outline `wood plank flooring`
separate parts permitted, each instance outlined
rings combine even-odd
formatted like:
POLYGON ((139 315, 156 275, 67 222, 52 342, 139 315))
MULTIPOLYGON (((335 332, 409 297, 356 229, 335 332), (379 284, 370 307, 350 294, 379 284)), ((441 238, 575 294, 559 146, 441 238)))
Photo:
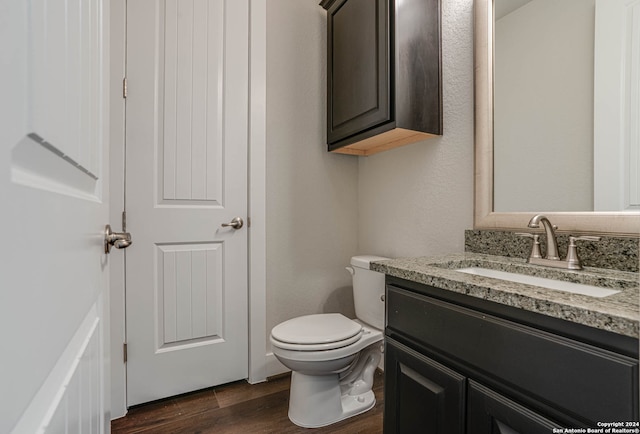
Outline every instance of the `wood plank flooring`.
MULTIPOLYGON (((130 408, 127 416, 111 421, 112 434, 144 433, 149 434, 204 433, 240 433, 244 434, 259 433, 298 433, 311 431, 299 427, 290 422, 287 415, 289 395, 290 374, 254 386, 242 381, 203 390, 130 408)), ((374 390, 377 402, 373 409, 363 414, 329 426, 313 430, 313 433, 371 434, 382 433, 383 401, 383 373, 377 370, 374 383, 374 390)))

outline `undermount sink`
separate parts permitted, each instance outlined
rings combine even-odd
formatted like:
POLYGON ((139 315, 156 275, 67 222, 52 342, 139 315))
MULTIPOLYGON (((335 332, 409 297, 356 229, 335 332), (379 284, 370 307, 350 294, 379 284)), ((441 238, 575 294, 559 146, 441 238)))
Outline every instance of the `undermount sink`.
POLYGON ((617 290, 590 285, 539 277, 479 267, 469 267, 465 268, 459 268, 455 271, 486 277, 541 287, 549 289, 557 290, 600 298, 605 297, 621 292, 617 290))

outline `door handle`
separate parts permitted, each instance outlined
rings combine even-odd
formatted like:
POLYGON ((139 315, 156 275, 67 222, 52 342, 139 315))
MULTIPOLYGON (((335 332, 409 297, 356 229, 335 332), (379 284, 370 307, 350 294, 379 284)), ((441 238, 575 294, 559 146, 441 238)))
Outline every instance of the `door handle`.
POLYGON ((110 225, 105 225, 104 248, 105 254, 109 254, 112 246, 118 249, 123 249, 129 247, 132 243, 131 234, 127 232, 118 233, 112 231, 110 225))
POLYGON ((242 228, 244 223, 242 218, 240 217, 236 217, 232 219, 230 223, 224 223, 220 226, 225 227, 231 227, 237 230, 241 228, 242 228))

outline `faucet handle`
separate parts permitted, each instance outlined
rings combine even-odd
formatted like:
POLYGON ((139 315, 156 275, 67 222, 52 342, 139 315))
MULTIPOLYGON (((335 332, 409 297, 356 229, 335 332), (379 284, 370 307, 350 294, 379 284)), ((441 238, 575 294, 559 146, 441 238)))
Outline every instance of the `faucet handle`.
POLYGON ((602 237, 598 236, 569 236, 570 242, 572 238, 575 241, 583 240, 588 241, 600 241, 602 237))
POLYGON ((515 235, 522 237, 524 237, 533 238, 534 236, 535 235, 530 233, 524 232, 516 232, 515 235))
POLYGON ((600 241, 602 237, 596 236, 569 236, 569 244, 567 252, 566 262, 569 269, 579 270, 583 268, 580 259, 578 255, 576 241, 600 241))
POLYGON ((533 240, 532 250, 530 254, 530 258, 542 258, 542 256, 540 246, 540 236, 539 234, 535 234, 520 232, 516 232, 515 235, 523 237, 532 238, 533 240))

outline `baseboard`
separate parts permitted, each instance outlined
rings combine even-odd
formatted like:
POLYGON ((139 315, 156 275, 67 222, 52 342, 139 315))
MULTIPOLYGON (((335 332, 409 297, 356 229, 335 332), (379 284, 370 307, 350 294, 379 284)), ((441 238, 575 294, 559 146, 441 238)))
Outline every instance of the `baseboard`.
POLYGON ((291 371, 283 365, 275 356, 274 354, 270 352, 265 355, 266 370, 266 374, 267 378, 282 374, 291 371))

